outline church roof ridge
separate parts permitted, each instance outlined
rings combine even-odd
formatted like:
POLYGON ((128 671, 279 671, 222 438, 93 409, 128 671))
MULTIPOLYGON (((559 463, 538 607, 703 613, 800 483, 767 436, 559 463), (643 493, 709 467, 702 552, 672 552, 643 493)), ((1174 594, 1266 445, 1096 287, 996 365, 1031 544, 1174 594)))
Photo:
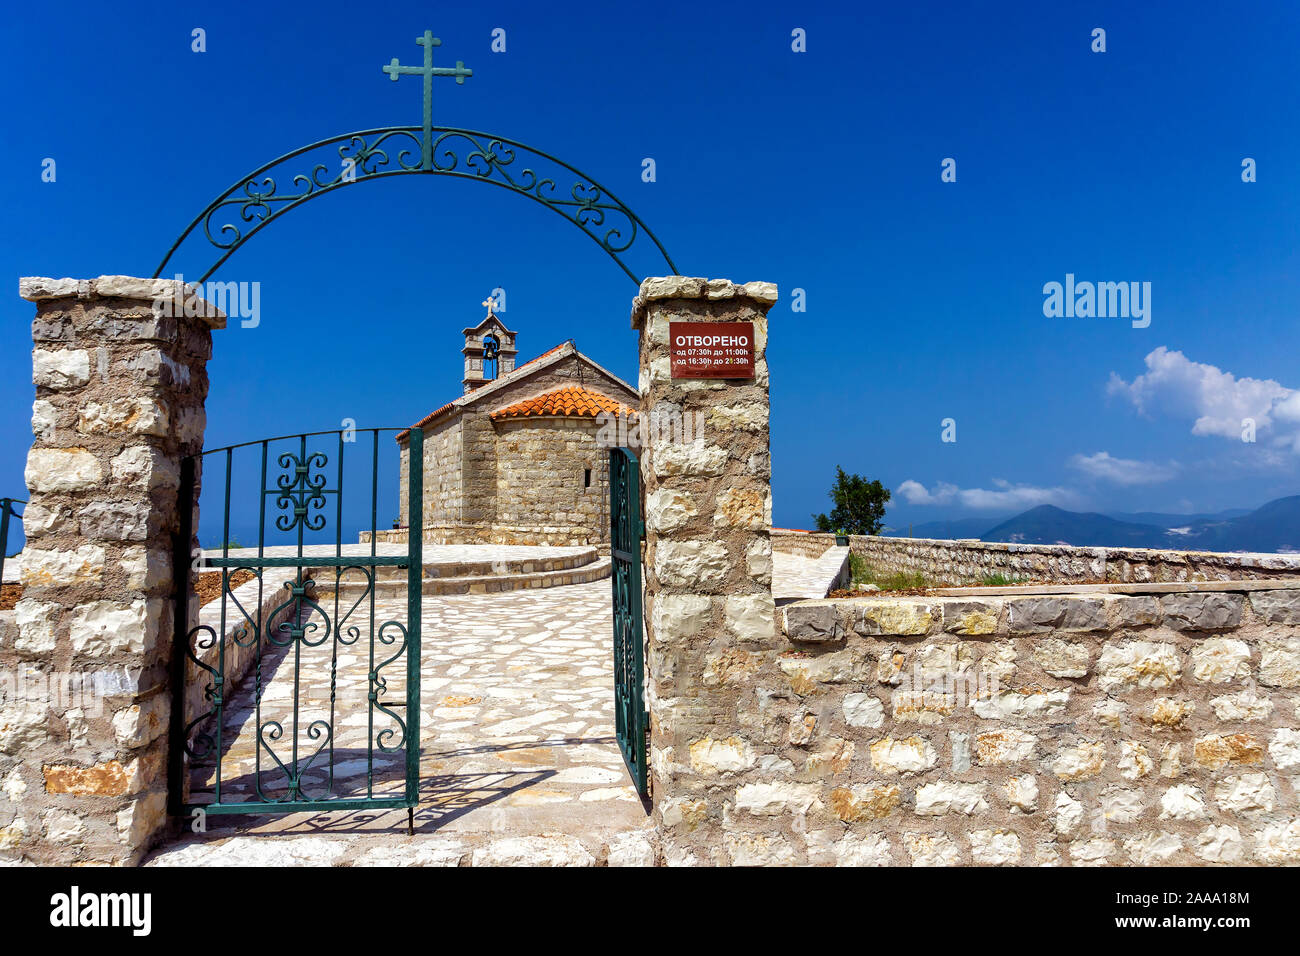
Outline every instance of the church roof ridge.
MULTIPOLYGON (((505 386, 539 370, 569 355, 574 355, 637 395, 639 391, 579 351, 572 338, 542 353, 533 359, 518 366, 512 371, 488 383, 437 408, 411 426, 423 428, 451 412, 482 400, 505 386)), ((398 432, 394 439, 399 443, 405 441, 409 435, 411 428, 398 432)))

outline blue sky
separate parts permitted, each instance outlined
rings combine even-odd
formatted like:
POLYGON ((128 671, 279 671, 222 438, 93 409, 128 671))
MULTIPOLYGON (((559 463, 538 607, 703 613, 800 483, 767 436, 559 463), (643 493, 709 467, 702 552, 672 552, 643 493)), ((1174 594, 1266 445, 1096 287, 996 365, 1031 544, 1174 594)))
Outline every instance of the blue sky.
MULTIPOLYGON (((189 219, 241 174, 304 144, 349 130, 420 123, 420 81, 391 82, 379 69, 393 57, 416 64, 424 28, 441 37, 438 65, 463 60, 475 73, 464 85, 435 81, 434 123, 501 133, 556 154, 600 180, 642 215, 686 274, 776 281, 783 295, 770 316, 775 523, 807 527, 839 464, 896 489, 887 524, 1018 511, 1043 501, 1088 510, 1216 511, 1294 493, 1300 413, 1297 127, 1299 8, 1290 3, 835 4, 390 4, 358 13, 357 5, 72 4, 13 7, 0 38, 8 148, 0 156, 0 195, 8 226, 0 236, 0 274, 9 276, 9 345, 0 354, 9 412, 0 422, 0 494, 22 495, 30 403, 29 304, 16 297, 19 275, 149 274, 189 219), (1151 282, 1151 320, 1045 317, 1043 285, 1070 274, 1087 281, 1151 282), (1257 441, 1240 441, 1240 419, 1256 419, 1257 441), (206 30, 207 53, 191 52, 193 28, 206 30), (957 182, 940 182, 944 158, 956 159, 957 182), (506 30, 506 53, 490 51, 492 29, 506 30), (791 51, 792 29, 806 30, 807 52, 791 51), (1090 50, 1095 27, 1106 29, 1106 53, 1090 50), (1241 182, 1245 157, 1257 162, 1257 182, 1241 182), (40 180, 45 157, 56 159, 57 181, 40 180), (805 289, 807 312, 791 311, 793 289, 805 289), (943 419, 955 419, 957 441, 941 442, 943 419), (656 182, 640 179, 645 157, 656 160, 656 182)), ((459 392, 461 329, 481 317, 481 299, 500 285, 524 360, 568 338, 611 370, 635 381, 636 342, 627 320, 634 285, 592 241, 549 211, 500 190, 434 176, 407 176, 340 190, 280 218, 233 256, 215 278, 261 282, 261 324, 217 333, 208 408, 209 446, 304 430, 407 424, 459 392)), ((397 483, 385 463, 393 513, 397 483)))

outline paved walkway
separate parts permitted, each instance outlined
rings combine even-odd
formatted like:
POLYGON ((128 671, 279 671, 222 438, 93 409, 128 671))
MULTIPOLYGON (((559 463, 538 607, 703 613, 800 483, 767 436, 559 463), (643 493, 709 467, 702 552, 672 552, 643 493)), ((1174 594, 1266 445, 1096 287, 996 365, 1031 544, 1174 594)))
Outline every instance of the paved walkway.
POLYGON ((845 564, 848 559, 850 548, 833 546, 816 559, 799 555, 777 552, 773 553, 773 597, 778 602, 798 599, 823 599, 831 589, 842 572, 846 572, 845 564))
MULTIPOLYGON (((157 852, 150 865, 401 864, 586 863, 647 864, 652 858, 646 810, 631 785, 613 736, 610 586, 603 582, 505 594, 426 597, 423 602, 421 803, 415 815, 416 836, 407 837, 405 810, 208 818, 208 832, 157 852)), ((253 712, 253 677, 234 695, 227 722, 226 799, 254 799, 260 779, 264 796, 283 794, 285 775, 262 748, 260 774, 256 772, 258 729, 283 761, 292 747, 294 659, 286 658, 267 677, 260 722, 253 712)), ((366 743, 372 731, 366 705, 369 622, 360 608, 344 625, 358 624, 360 639, 339 652, 334 747, 334 794, 365 794, 367 783, 366 743)), ((328 719, 330 641, 317 650, 302 649, 299 659, 299 754, 303 764, 328 738, 310 731, 314 721, 328 719)), ((385 758, 376 752, 374 793, 393 792, 401 787, 401 753, 385 758)), ((303 778, 310 793, 328 788, 326 750, 303 778)), ((403 601, 376 601, 375 621, 404 620, 403 601)), ((401 701, 404 693, 404 657, 389 675, 386 699, 401 701)), ((375 711, 373 734, 397 725, 381 711, 375 711)), ((200 771, 191 778, 196 791, 211 775, 200 771)))

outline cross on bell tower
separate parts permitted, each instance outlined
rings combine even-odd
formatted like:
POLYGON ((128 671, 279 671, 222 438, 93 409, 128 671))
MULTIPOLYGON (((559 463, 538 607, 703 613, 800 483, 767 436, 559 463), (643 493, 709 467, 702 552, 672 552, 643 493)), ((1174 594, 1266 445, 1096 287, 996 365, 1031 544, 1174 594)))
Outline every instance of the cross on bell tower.
POLYGON ((465 343, 463 348, 465 375, 463 382, 465 394, 493 380, 504 376, 514 371, 517 352, 515 343, 517 333, 508 329, 494 310, 495 298, 490 296, 481 304, 487 308, 487 314, 476 326, 464 328, 465 343))
POLYGON ((420 75, 423 79, 423 124, 422 169, 432 170, 432 77, 437 76, 453 76, 458 85, 463 85, 465 78, 473 75, 472 70, 465 68, 463 61, 458 60, 454 68, 434 68, 433 63, 433 48, 441 45, 441 40, 433 36, 430 29, 415 41, 424 48, 422 67, 401 66, 398 57, 393 57, 389 64, 383 66, 383 72, 389 74, 392 81, 396 82, 401 75, 420 75))

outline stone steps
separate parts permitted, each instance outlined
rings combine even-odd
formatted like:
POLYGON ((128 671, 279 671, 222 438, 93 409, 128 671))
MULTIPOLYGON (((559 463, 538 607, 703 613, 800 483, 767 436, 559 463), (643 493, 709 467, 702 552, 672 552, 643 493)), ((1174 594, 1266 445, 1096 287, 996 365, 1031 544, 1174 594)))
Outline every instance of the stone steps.
MULTIPOLYGON (((597 549, 592 547, 570 554, 560 556, 460 561, 424 561, 424 579, 456 579, 568 571, 588 565, 596 561, 599 556, 597 549)), ((376 577, 378 581, 393 580, 400 581, 405 586, 406 572, 404 568, 386 566, 377 568, 376 577)))
MULTIPOLYGON (((482 573, 428 575, 430 567, 426 565, 426 574, 422 582, 422 593, 427 596, 442 595, 494 593, 586 583, 610 577, 611 559, 597 557, 595 549, 591 549, 590 559, 584 563, 576 564, 567 558, 554 561, 521 562, 528 565, 541 564, 556 564, 560 566, 538 569, 482 573)), ((377 597, 398 597, 405 593, 406 583, 405 572, 391 568, 396 573, 376 578, 375 593, 377 597)), ((344 580, 338 594, 355 596, 365 592, 365 582, 344 580)))

